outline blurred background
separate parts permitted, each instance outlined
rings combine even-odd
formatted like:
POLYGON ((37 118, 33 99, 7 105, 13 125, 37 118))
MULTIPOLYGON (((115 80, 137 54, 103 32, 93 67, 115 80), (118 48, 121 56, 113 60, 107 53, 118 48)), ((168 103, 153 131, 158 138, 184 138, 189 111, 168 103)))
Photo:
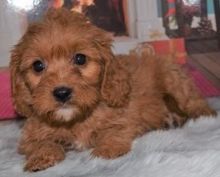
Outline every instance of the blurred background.
POLYGON ((29 23, 39 20, 49 8, 59 8, 63 7, 73 11, 85 14, 95 25, 109 32, 114 38, 113 50, 116 54, 121 53, 128 53, 140 44, 146 44, 153 48, 154 52, 159 55, 174 55, 177 63, 184 64, 188 63, 200 70, 219 87, 220 71, 220 57, 219 53, 220 41, 220 0, 0 0, 0 67, 7 67, 9 62, 10 51, 25 31, 29 23))

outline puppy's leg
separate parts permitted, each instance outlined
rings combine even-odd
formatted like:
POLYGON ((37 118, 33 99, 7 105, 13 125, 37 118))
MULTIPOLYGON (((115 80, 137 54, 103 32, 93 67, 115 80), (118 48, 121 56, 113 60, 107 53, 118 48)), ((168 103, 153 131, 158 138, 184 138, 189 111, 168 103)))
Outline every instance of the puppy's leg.
POLYGON ((160 129, 164 129, 171 125, 168 123, 173 121, 169 117, 169 112, 160 97, 156 95, 152 96, 149 95, 145 96, 141 94, 140 97, 136 97, 136 98, 132 100, 127 109, 121 114, 113 114, 117 111, 113 109, 110 117, 108 113, 108 119, 102 124, 104 128, 97 132, 97 137, 95 147, 92 153, 95 156, 101 157, 103 158, 110 159, 118 157, 127 153, 131 150, 131 146, 133 141, 136 137, 140 136, 147 132, 151 130, 160 129), (110 120, 111 116, 113 118, 110 120))
MULTIPOLYGON (((167 122, 171 120, 169 118, 169 120, 164 117, 159 120, 148 120, 145 123, 144 120, 138 120, 138 116, 132 118, 137 120, 133 121, 131 120, 129 124, 129 119, 131 117, 126 117, 124 123, 126 124, 117 125, 117 123, 110 128, 108 129, 104 129, 104 130, 100 132, 99 131, 97 136, 96 145, 93 151, 92 150, 92 155, 96 157, 100 157, 106 159, 113 159, 126 154, 131 150, 133 140, 137 137, 151 130, 158 129, 164 129, 168 127, 165 125, 172 126, 167 122), (128 118, 127 123, 126 122, 126 118, 128 118)), ((159 118, 156 115, 155 119, 159 118)), ((148 115, 150 117, 154 115, 148 115)))
POLYGON ((110 128, 109 130, 105 130, 105 132, 100 132, 102 135, 97 139, 97 143, 93 151, 92 150, 92 155, 96 157, 100 157, 106 159, 113 159, 123 155, 129 152, 131 149, 132 138, 128 136, 126 130, 120 130, 120 131, 114 128, 110 128))
POLYGON ((160 75, 164 77, 164 86, 165 92, 166 92, 175 98, 178 103, 179 108, 189 116, 195 118, 201 116, 199 115, 204 115, 209 116, 216 115, 216 112, 212 109, 209 106, 206 101, 201 95, 197 89, 193 82, 187 75, 180 67, 180 66, 173 64, 170 63, 162 65, 162 69, 163 73, 160 75))
POLYGON ((43 141, 33 144, 35 147, 29 155, 27 156, 27 160, 24 170, 36 172, 35 171, 43 170, 49 167, 53 166, 57 163, 63 160, 65 156, 64 153, 62 146, 49 141, 43 141))
POLYGON ((30 171, 37 171, 45 169, 54 165, 59 162, 63 160, 65 156, 64 149, 60 144, 54 142, 52 136, 53 132, 49 128, 43 127, 36 121, 30 118, 31 119, 28 119, 23 129, 22 136, 19 145, 18 149, 20 153, 24 154, 26 157, 27 161, 25 166, 24 169, 30 171))

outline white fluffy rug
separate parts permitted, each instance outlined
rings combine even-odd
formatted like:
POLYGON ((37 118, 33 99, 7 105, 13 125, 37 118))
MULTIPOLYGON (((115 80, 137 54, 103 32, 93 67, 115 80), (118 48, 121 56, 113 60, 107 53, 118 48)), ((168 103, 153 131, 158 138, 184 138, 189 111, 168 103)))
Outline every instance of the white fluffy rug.
POLYGON ((17 139, 20 133, 20 123, 14 121, 0 126, 0 177, 220 177, 220 111, 217 119, 202 117, 195 122, 191 121, 186 124, 183 128, 164 131, 156 131, 149 133, 142 137, 134 141, 132 151, 128 154, 115 160, 90 159, 89 152, 78 153, 74 152, 69 152, 65 160, 59 164, 44 171, 33 173, 23 172, 24 157, 16 153, 16 149, 17 139))

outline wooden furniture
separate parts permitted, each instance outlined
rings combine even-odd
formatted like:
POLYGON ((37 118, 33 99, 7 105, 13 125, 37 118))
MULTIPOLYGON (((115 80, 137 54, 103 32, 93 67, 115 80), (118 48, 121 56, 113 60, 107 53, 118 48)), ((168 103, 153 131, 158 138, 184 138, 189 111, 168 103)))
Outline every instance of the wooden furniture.
POLYGON ((220 49, 220 0, 213 0, 214 2, 214 7, 216 19, 217 34, 218 44, 220 49))
POLYGON ((198 0, 197 4, 190 6, 186 5, 188 4, 184 4, 184 0, 175 0, 171 1, 165 0, 161 0, 162 5, 162 9, 163 25, 165 29, 166 35, 171 38, 184 37, 186 42, 186 45, 190 43, 194 43, 198 42, 201 46, 201 42, 208 43, 209 43, 210 40, 212 44, 218 42, 218 47, 215 47, 215 51, 220 49, 220 0, 213 0, 214 9, 214 13, 216 25, 216 31, 212 28, 213 24, 211 24, 211 22, 208 18, 208 7, 207 3, 211 1, 209 0, 198 0), (176 24, 176 28, 171 28, 170 25, 171 22, 170 19, 172 17, 175 20, 176 24), (193 24, 193 21, 195 17, 199 18, 199 20, 198 25, 193 24), (170 8, 175 8, 174 13, 169 16, 167 15, 170 10, 170 8), (172 2, 172 4, 169 3, 172 2))

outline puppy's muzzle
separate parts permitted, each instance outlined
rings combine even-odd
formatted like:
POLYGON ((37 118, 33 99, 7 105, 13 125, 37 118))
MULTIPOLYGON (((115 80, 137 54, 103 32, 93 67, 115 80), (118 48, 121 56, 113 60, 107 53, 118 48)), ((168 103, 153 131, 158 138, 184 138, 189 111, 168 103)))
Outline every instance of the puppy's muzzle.
POLYGON ((72 96, 72 89, 67 87, 58 87, 53 90, 53 95, 56 101, 64 103, 68 101, 72 96))

